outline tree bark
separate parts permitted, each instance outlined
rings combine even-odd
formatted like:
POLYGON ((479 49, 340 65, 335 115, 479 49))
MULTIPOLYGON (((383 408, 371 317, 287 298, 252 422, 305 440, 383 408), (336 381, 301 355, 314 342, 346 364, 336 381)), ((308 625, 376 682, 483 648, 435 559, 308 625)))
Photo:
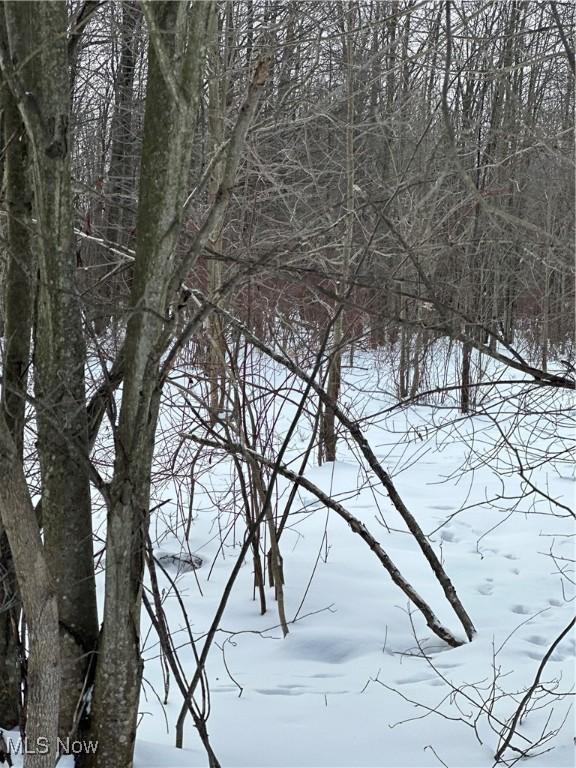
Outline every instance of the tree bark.
POLYGON ((27 663, 29 690, 26 731, 30 745, 41 745, 46 738, 47 750, 45 754, 38 752, 24 755, 24 768, 53 768, 57 755, 60 678, 58 611, 56 590, 48 567, 34 510, 28 491, 17 447, 12 439, 3 413, 0 411, 0 509, 0 517, 6 533, 14 561, 16 574, 23 605, 27 619, 29 636, 29 654, 27 663))
MULTIPOLYGON (((23 460, 25 414, 30 355, 36 268, 32 245, 32 194, 30 186, 28 141, 16 102, 10 91, 5 88, 3 98, 4 116, 5 176, 6 204, 8 220, 7 229, 8 259, 5 298, 5 353, 3 371, 2 406, 8 430, 14 442, 19 460, 23 460)), ((21 678, 20 647, 19 632, 20 601, 17 590, 13 563, 7 536, 0 522, 0 723, 7 728, 14 728, 20 720, 21 700, 20 696, 21 678)))

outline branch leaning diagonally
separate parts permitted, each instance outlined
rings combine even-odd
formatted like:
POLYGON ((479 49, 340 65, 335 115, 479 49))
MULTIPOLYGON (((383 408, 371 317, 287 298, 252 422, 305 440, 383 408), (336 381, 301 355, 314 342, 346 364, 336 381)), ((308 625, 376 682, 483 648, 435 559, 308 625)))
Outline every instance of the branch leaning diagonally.
POLYGON ((253 451, 238 443, 227 441, 216 442, 185 434, 184 437, 203 445, 214 448, 222 448, 242 455, 247 461, 246 454, 251 454, 251 458, 257 462, 276 469, 278 473, 313 494, 327 507, 333 510, 347 522, 353 532, 360 536, 375 554, 389 574, 394 582, 420 611, 424 617, 429 628, 441 639, 452 647, 458 647, 463 644, 461 640, 457 639, 450 630, 443 626, 427 603, 404 577, 381 545, 372 535, 361 521, 353 515, 341 504, 325 493, 316 485, 304 477, 292 471, 286 467, 253 451))
POLYGON ((303 381, 310 385, 325 406, 333 410, 336 417, 349 432, 372 470, 381 482, 394 506, 399 513, 418 544, 440 584, 446 597, 460 621, 470 641, 476 635, 476 630, 471 619, 461 602, 451 581, 417 521, 405 505, 390 476, 381 465, 357 423, 348 416, 327 394, 324 389, 293 361, 275 351, 228 311, 218 307, 217 311, 221 312, 231 324, 235 326, 245 338, 269 357, 285 367, 303 381))

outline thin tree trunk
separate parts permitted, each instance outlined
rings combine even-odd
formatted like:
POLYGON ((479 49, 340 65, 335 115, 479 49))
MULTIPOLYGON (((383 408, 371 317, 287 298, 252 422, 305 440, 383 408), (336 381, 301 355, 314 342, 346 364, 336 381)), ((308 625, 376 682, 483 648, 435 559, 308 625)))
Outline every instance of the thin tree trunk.
MULTIPOLYGON (((121 5, 122 11, 120 40, 121 50, 117 76, 115 100, 111 126, 111 148, 105 193, 106 201, 104 212, 104 237, 107 242, 125 247, 130 240, 135 218, 134 182, 137 147, 133 124, 134 101, 133 94, 138 42, 138 33, 142 20, 142 10, 140 4, 134 0, 124 0, 121 5)), ((105 281, 99 293, 103 294, 103 305, 95 314, 96 332, 102 333, 122 293, 119 275, 105 277, 114 268, 114 256, 109 249, 101 249, 99 256, 105 263, 103 270, 96 270, 96 277, 105 281)))
MULTIPOLYGON (((218 8, 215 4, 212 12, 210 38, 213 42, 209 56, 211 67, 209 87, 208 127, 211 155, 215 154, 224 140, 224 122, 226 106, 227 79, 220 52, 220 44, 218 8)), ((225 340, 221 316, 213 312, 208 321, 208 359, 209 403, 210 421, 212 425, 216 423, 219 413, 224 406, 226 391, 225 340)), ((215 164, 208 183, 208 202, 213 204, 222 181, 224 169, 224 161, 221 157, 215 164)), ((213 259, 208 264, 210 294, 214 295, 222 280, 222 263, 213 259)), ((222 230, 223 221, 217 223, 210 235, 210 244, 218 253, 222 252, 223 245, 222 230)))
MULTIPOLYGON (((19 460, 23 462, 25 413, 30 354, 36 269, 32 245, 32 194, 30 186, 28 141, 17 105, 11 92, 6 87, 3 98, 4 116, 4 144, 6 148, 5 169, 6 200, 8 219, 7 231, 8 259, 5 296, 5 353, 3 369, 2 406, 8 429, 14 442, 19 460)), ((0 522, 0 645, 0 721, 7 729, 16 726, 20 718, 20 698, 21 676, 20 643, 18 630, 20 607, 11 552, 6 534, 0 522)))
POLYGON ((472 349, 470 344, 466 342, 462 342, 462 349, 461 382, 461 390, 460 409, 463 414, 469 413, 470 407, 470 388, 471 380, 470 376, 471 354, 472 349))
POLYGON ((46 739, 47 749, 45 755, 38 751, 26 754, 24 758, 24 768, 53 768, 57 755, 60 680, 58 612, 56 591, 45 557, 38 524, 28 491, 17 447, 12 439, 3 412, 0 413, 0 518, 5 529, 14 561, 17 580, 27 621, 29 640, 29 653, 27 663, 28 678, 30 682, 27 706, 26 734, 30 744, 42 744, 46 739))
POLYGON ((145 547, 149 518, 149 502, 152 458, 160 396, 159 365, 176 265, 175 246, 180 229, 188 178, 208 19, 211 3, 195 3, 190 14, 187 4, 176 2, 148 3, 143 5, 150 32, 144 132, 140 178, 136 258, 131 299, 131 312, 126 334, 124 383, 116 443, 118 447, 108 502, 107 546, 104 619, 100 641, 92 708, 92 735, 100 743, 95 755, 86 756, 85 763, 95 768, 132 767, 143 664, 140 655, 140 616, 145 547))
MULTIPOLYGON (((338 286, 338 295, 344 297, 351 260, 355 214, 354 171, 354 81, 353 66, 354 62, 353 47, 353 29, 355 5, 351 2, 342 14, 342 40, 345 64, 347 91, 347 102, 345 138, 346 217, 345 231, 342 258, 342 280, 338 286)), ((337 307, 338 316, 334 324, 332 350, 329 367, 327 393, 332 402, 337 402, 340 395, 343 345, 344 338, 343 307, 337 307)), ((332 462, 336 460, 337 440, 336 422, 334 412, 330 409, 324 409, 322 433, 324 460, 332 462)))

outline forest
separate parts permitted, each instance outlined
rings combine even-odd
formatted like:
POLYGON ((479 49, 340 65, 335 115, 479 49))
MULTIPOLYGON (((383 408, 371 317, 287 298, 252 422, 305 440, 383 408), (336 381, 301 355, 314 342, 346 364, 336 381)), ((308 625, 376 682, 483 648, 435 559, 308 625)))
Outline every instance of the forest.
POLYGON ((574 211, 574 4, 541 0, 0 0, 0 763, 27 768, 191 768, 485 768, 526 762, 535 768, 568 768, 574 761, 576 402, 574 211))

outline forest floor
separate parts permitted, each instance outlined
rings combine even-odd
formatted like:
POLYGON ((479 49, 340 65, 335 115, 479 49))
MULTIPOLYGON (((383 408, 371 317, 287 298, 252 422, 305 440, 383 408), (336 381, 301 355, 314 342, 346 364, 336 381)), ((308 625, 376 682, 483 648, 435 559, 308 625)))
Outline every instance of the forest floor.
MULTIPOLYGON (((361 421, 371 445, 434 546, 478 632, 473 642, 451 649, 435 637, 362 540, 334 512, 325 510, 308 492, 299 492, 280 544, 284 560, 286 612, 291 623, 289 635, 283 640, 272 590, 267 587, 268 611, 262 616, 253 595, 253 566, 249 558, 240 571, 207 664, 211 710, 208 725, 212 746, 223 767, 304 768, 376 767, 385 768, 464 768, 492 766, 502 733, 536 674, 544 654, 574 615, 574 517, 545 496, 569 506, 574 501, 575 476, 569 453, 570 416, 556 413, 563 401, 542 389, 519 402, 508 385, 485 392, 477 415, 464 419, 449 399, 432 406, 414 405, 375 416, 394 402, 386 376, 368 354, 357 356, 354 369, 345 369, 346 386, 341 399, 361 421), (525 468, 525 481, 518 475, 519 461, 525 468)), ((157 556, 190 550, 203 559, 199 570, 177 574, 172 571, 200 649, 245 532, 230 486, 233 467, 229 459, 215 460, 203 468, 194 490, 194 516, 187 545, 183 540, 188 500, 182 501, 182 487, 165 478, 157 483, 157 500, 166 502, 156 513, 152 528, 157 556)), ((374 477, 363 469, 354 445, 341 438, 338 462, 310 467, 304 474, 364 522, 414 587, 430 603, 439 618, 460 637, 462 630, 421 552, 374 477)), ((554 768, 574 765, 574 717, 571 704, 574 682, 575 642, 573 633, 557 645, 542 673, 541 685, 511 743, 518 750, 528 750, 530 766, 554 768)), ((182 700, 173 679, 164 705, 165 683, 156 636, 143 612, 145 672, 136 768, 208 765, 190 717, 186 722, 184 750, 174 749, 174 728, 182 700)), ((181 610, 168 580, 159 572, 165 608, 184 669, 190 679, 195 666, 181 610)), ((168 456, 171 437, 188 428, 181 410, 164 413, 161 445, 168 456)), ((286 461, 295 460, 306 447, 310 432, 310 417, 297 427, 286 461)), ((284 435, 294 406, 275 411, 274 444, 284 435)), ((290 484, 280 479, 276 504, 280 510, 290 484)), ((505 752, 511 765, 520 752, 505 752)), ((187 461, 179 454, 176 470, 187 461)))

